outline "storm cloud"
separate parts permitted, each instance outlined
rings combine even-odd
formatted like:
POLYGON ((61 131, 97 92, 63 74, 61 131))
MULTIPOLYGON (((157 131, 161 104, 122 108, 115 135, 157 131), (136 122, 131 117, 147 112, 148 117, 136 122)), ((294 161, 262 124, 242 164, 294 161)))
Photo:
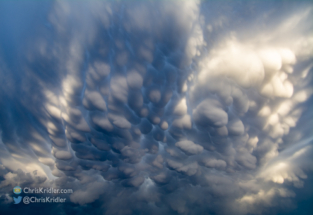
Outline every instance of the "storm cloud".
POLYGON ((307 214, 313 197, 312 186, 313 169, 312 102, 313 4, 309 1, 294 2, 290 1, 113 1, 49 1, 43 2, 0 2, 0 212, 7 214, 34 214, 45 211, 52 214, 256 214, 307 214), (52 187, 61 189, 73 189, 73 193, 64 194, 68 201, 64 204, 36 205, 13 205, 13 186, 28 187, 52 187))

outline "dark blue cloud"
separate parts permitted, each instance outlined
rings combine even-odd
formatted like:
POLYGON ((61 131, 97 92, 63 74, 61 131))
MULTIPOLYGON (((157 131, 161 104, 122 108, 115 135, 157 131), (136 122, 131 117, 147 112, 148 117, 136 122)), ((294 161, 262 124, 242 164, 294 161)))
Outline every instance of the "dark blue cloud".
MULTIPOLYGON (((0 2, 0 108, 0 213, 11 214, 227 214, 307 214, 311 200, 312 156, 312 68, 312 3, 303 1, 299 3, 279 1, 265 2, 247 2, 241 1, 227 2, 201 1, 165 2, 114 2, 110 1, 72 2, 18 2, 0 2), (65 204, 13 204, 13 186, 52 187, 59 189, 73 189, 73 193, 58 195, 67 199, 65 204)), ((33 195, 39 197, 46 197, 45 193, 33 195)))

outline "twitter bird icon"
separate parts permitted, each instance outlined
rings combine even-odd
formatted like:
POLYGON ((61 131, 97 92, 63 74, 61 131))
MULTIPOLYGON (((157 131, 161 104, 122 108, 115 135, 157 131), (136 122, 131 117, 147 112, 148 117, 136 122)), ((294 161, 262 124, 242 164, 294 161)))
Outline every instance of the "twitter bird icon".
POLYGON ((22 198, 22 196, 20 196, 17 198, 13 197, 14 203, 15 204, 19 204, 21 202, 22 198))

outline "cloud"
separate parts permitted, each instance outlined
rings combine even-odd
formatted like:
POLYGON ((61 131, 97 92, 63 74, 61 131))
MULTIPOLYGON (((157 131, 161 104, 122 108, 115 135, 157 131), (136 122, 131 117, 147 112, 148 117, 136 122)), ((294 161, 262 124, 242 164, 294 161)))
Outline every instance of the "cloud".
POLYGON ((210 126, 216 127, 220 127, 225 126, 228 122, 228 117, 226 112, 222 109, 222 105, 216 100, 211 99, 207 99, 207 100, 201 102, 194 111, 193 114, 193 119, 197 125, 205 127, 210 126))
MULTIPOLYGON (((1 3, 0 12, 0 27, 6 31, 0 38, 0 184, 0 211, 8 212, 12 203, 12 187, 19 186, 67 188, 75 192, 65 195, 69 201, 62 205, 48 207, 41 211, 82 214, 88 213, 101 214, 266 214, 297 213, 296 205, 301 199, 301 193, 309 199, 313 197, 309 190, 311 185, 312 167, 312 72, 312 4, 308 2, 295 3, 291 2, 219 2, 209 1, 133 2, 48 2, 32 7, 32 13, 22 10, 22 4, 1 3)), ((34 214, 35 208, 29 206, 29 213, 34 214)))
POLYGON ((189 154, 198 154, 202 152, 203 151, 203 147, 194 143, 191 141, 180 141, 175 144, 175 146, 176 146, 186 153, 189 154))
POLYGON ((87 204, 92 202, 99 198, 99 195, 103 194, 105 191, 105 184, 104 184, 100 182, 95 182, 91 184, 89 184, 82 190, 77 190, 72 194, 70 198, 73 203, 77 203, 81 205, 87 204))

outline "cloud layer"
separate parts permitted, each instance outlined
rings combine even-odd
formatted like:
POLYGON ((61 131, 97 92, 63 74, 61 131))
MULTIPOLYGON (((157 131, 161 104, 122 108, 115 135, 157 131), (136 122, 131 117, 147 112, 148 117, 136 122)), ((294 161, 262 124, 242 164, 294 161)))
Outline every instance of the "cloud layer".
POLYGON ((2 3, 0 27, 7 30, 0 38, 0 136, 0 211, 13 214, 23 211, 32 215, 39 209, 62 214, 273 214, 279 213, 304 214, 305 204, 313 195, 308 187, 312 186, 312 110, 312 75, 313 31, 311 23, 313 6, 311 2, 226 2, 211 1, 93 2, 65 2, 57 1, 37 4, 12 3, 6 2, 2 3), (74 193, 64 195, 69 199, 66 204, 46 207, 30 205, 12 208, 12 188, 17 185, 24 187, 52 187, 73 189, 74 193), (32 12, 24 12, 24 6, 32 12))

